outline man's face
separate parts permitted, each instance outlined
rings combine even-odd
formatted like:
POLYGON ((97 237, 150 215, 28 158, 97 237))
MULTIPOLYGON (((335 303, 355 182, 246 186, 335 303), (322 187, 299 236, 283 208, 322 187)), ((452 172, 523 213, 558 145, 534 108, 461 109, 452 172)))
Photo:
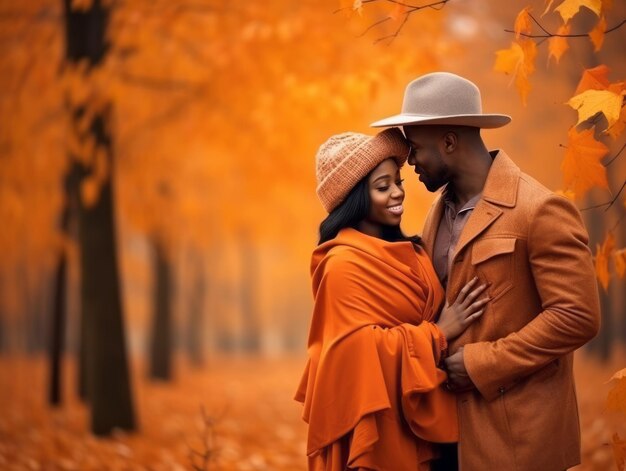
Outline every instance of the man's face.
POLYGON ((450 181, 450 172, 443 158, 441 148, 443 145, 443 134, 438 127, 423 125, 421 126, 405 126, 404 131, 408 141, 412 148, 411 152, 408 159, 408 164, 414 167, 415 172, 419 175, 419 179, 431 193, 435 191, 450 181))

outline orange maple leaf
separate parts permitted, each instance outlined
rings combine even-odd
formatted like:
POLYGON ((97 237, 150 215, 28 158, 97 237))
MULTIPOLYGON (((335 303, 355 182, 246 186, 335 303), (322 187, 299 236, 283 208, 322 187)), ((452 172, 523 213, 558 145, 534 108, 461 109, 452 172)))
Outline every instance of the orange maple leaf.
POLYGON ((568 23, 570 19, 578 13, 581 7, 586 7, 597 15, 600 16, 602 8, 602 0, 566 0, 555 9, 561 16, 564 23, 568 23))
POLYGON ((622 107, 618 121, 608 128, 606 131, 613 139, 617 139, 623 132, 626 128, 626 107, 622 107))
POLYGON ((603 64, 593 68, 584 70, 580 81, 575 92, 575 96, 589 89, 598 90, 604 90, 608 88, 609 84, 608 75, 610 71, 609 67, 603 64))
POLYGON ((607 121, 608 127, 613 126, 619 119, 623 101, 622 95, 609 90, 587 90, 573 97, 566 103, 578 112, 579 119, 577 125, 593 117, 598 113, 602 113, 605 117, 607 121))
POLYGON ((622 95, 626 94, 626 81, 620 81, 622 82, 617 82, 611 83, 608 85, 607 90, 614 92, 614 93, 622 95))
POLYGON ((616 270, 617 273, 620 278, 623 278, 626 273, 626 248, 624 248, 614 252, 613 256, 616 270))
MULTIPOLYGON (((563 37, 555 36, 550 38, 548 46, 549 51, 548 62, 552 56, 555 59, 557 64, 558 64, 562 55, 569 49, 567 38, 563 37)), ((566 35, 570 33, 571 28, 569 24, 565 24, 560 26, 556 34, 562 35, 566 35)))
POLYGON ((564 158, 561 166, 564 176, 565 187, 575 192, 577 198, 582 198, 589 189, 595 186, 608 189, 608 185, 606 173, 606 168, 599 162, 608 152, 608 147, 595 139, 592 129, 583 130, 580 134, 573 126, 568 133, 568 144, 564 158))
MULTIPOLYGON (((610 256, 615 246, 615 239, 612 233, 608 233, 602 245, 598 244, 597 245, 595 260, 595 265, 596 275, 602 286, 605 292, 607 292, 610 278, 608 266, 610 256)), ((624 402, 624 406, 626 407, 626 402, 624 402)))
POLYGON ((597 52, 601 49, 604 41, 604 37, 607 25, 604 15, 600 19, 594 28, 589 32, 589 36, 594 46, 594 51, 597 52))
POLYGON ((532 30, 532 20, 530 16, 531 7, 527 6, 519 12, 514 23, 514 28, 515 34, 517 39, 519 39, 521 33, 525 33, 529 34, 532 30))
POLYGON ((536 57, 536 45, 534 41, 530 40, 520 40, 512 43, 512 48, 496 51, 496 61, 494 67, 495 71, 502 72, 508 75, 512 75, 512 81, 514 81, 521 98, 523 104, 526 105, 528 94, 531 88, 529 81, 529 77, 535 70, 534 62, 536 57))

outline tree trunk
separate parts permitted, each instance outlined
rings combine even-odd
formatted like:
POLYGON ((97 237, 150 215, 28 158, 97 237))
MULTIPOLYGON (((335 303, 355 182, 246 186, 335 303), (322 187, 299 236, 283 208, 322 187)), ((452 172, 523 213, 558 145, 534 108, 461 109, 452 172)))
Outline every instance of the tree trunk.
POLYGON ((170 380, 172 376, 172 323, 171 292, 171 266, 161 242, 157 240, 154 244, 155 253, 154 260, 153 322, 150 352, 150 368, 149 375, 150 379, 170 380))
POLYGON ((61 382, 62 372, 62 359, 66 313, 66 291, 67 269, 67 255, 64 249, 62 249, 57 267, 55 278, 55 284, 54 301, 49 350, 50 375, 49 388, 49 403, 54 406, 61 404, 62 400, 61 382))
POLYGON ((242 331, 241 346, 244 352, 255 353, 260 350, 258 302, 257 290, 259 262, 257 251, 247 234, 241 234, 241 255, 242 265, 241 288, 242 331))
MULTIPOLYGON (((5 311, 0 310, 0 354, 4 354, 9 352, 8 344, 7 339, 7 330, 8 324, 5 319, 5 311)), ((1 277, 0 282, 1 284, 1 277)))
MULTIPOLYGON (((109 124, 112 110, 109 105, 95 114, 86 133, 95 140, 96 145, 106 156, 109 175, 101 184, 97 200, 88 206, 81 203, 77 212, 78 220, 81 274, 82 347, 84 352, 87 392, 91 407, 91 431, 97 435, 108 435, 116 428, 132 430, 136 427, 131 394, 129 368, 126 349, 117 255, 115 221, 114 215, 112 138, 109 124)), ((87 11, 71 11, 71 0, 65 0, 66 28, 66 58, 69 64, 85 61, 92 67, 98 67, 107 51, 106 32, 109 12, 96 0, 87 11)), ((73 132, 77 132, 77 122, 86 111, 81 107, 71 109, 73 132)), ((82 168, 83 176, 87 175, 88 169, 82 168)), ((78 187, 71 190, 78 192, 78 187)))
POLYGON ((189 312, 187 327, 186 343, 191 364, 197 367, 204 366, 204 328, 205 283, 204 268, 201 257, 196 257, 192 271, 193 281, 190 295, 189 312))
MULTIPOLYGON (((49 354, 50 373, 49 390, 49 403, 54 406, 62 404, 62 359, 64 350, 65 334, 67 322, 68 260, 67 248, 64 244, 61 248, 54 278, 54 284, 52 321, 50 329, 49 354)), ((77 209, 77 197, 71 193, 72 187, 72 179, 76 176, 70 172, 66 177, 64 183, 64 191, 65 201, 60 221, 60 229, 64 237, 70 237, 70 223, 72 215, 72 209, 77 209)))

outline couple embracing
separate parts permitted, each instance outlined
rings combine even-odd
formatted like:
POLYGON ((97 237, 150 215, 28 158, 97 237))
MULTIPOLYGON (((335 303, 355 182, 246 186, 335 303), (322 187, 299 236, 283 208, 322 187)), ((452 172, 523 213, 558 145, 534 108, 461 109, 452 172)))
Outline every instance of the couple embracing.
POLYGON ((573 370, 573 351, 595 336, 599 325, 599 302, 587 235, 577 209, 566 199, 553 193, 521 171, 502 150, 488 151, 479 130, 503 126, 511 120, 507 115, 483 114, 479 89, 469 81, 451 73, 431 73, 407 85, 401 114, 373 123, 374 127, 391 127, 373 136, 349 132, 331 137, 317 153, 317 193, 328 215, 320 225, 320 238, 311 260, 314 306, 309 335, 307 365, 295 398, 304 404, 304 419, 309 423, 307 451, 310 470, 488 470, 561 471, 580 463, 580 434, 573 370), (405 236, 400 227, 405 195, 399 169, 407 161, 430 192, 442 189, 428 214, 421 238, 405 236))

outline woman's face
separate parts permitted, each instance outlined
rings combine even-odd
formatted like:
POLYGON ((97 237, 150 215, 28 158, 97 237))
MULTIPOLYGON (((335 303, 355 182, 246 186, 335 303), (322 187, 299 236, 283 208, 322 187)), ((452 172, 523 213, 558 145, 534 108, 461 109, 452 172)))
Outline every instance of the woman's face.
POLYGON ((395 160, 390 158, 382 162, 373 170, 368 179, 368 187, 370 199, 370 210, 366 221, 371 224, 396 226, 400 224, 403 211, 403 202, 405 195, 400 176, 400 171, 395 160))

